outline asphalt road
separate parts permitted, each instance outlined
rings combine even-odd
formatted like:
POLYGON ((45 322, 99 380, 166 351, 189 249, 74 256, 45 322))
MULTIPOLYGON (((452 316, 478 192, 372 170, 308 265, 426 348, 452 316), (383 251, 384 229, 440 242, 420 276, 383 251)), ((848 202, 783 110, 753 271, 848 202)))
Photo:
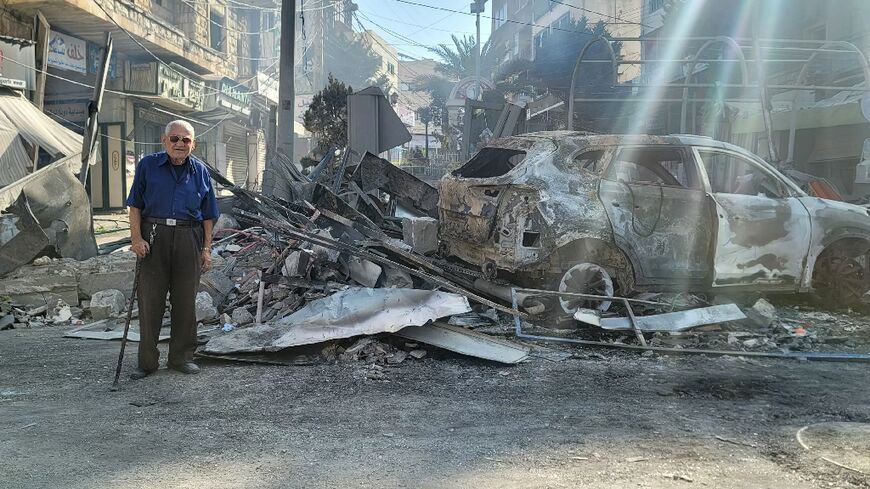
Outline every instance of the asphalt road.
MULTIPOLYGON (((119 342, 64 339, 60 328, 0 331, 0 488, 286 488, 290 487, 573 488, 647 487, 784 488, 869 487, 870 445, 860 434, 870 419, 869 365, 692 357, 666 357, 577 349, 574 357, 559 362, 538 357, 509 368, 432 350, 427 357, 380 370, 358 362, 286 367, 204 361, 201 375, 188 376, 164 370, 141 382, 124 381, 120 392, 109 392, 119 342), (825 439, 804 430, 808 451, 794 437, 803 426, 823 427, 833 421, 841 430, 825 439), (852 468, 840 468, 822 456, 852 468)), ((132 369, 135 343, 126 366, 132 369)))

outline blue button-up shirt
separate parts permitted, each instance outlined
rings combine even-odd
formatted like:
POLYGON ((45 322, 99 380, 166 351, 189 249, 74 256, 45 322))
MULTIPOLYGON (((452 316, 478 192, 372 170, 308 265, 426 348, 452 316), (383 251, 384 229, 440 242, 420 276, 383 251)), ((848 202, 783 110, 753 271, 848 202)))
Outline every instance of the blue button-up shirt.
POLYGON ((141 209, 143 217, 148 217, 165 219, 169 218, 198 221, 216 219, 220 214, 211 179, 207 167, 199 160, 191 155, 183 165, 174 168, 166 151, 143 157, 137 166, 131 190, 126 202, 127 205, 141 209))

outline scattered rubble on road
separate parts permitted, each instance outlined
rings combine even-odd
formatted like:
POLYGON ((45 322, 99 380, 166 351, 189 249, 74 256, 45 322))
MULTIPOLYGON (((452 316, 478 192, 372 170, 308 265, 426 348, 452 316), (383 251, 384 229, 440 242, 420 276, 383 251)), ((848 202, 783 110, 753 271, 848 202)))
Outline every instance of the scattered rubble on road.
MULTIPOLYGON (((222 204, 232 212, 223 214, 215 229, 212 270, 203 275, 196 301, 197 319, 200 323, 200 355, 211 358, 271 362, 264 355, 285 350, 315 348, 317 361, 353 361, 388 367, 429 358, 432 347, 510 365, 528 359, 531 349, 515 340, 514 320, 543 337, 586 339, 617 346, 640 343, 643 347, 748 352, 862 351, 870 342, 870 331, 863 315, 852 311, 822 312, 807 303, 769 302, 765 298, 741 304, 684 293, 642 293, 628 299, 617 297, 566 297, 562 302, 550 291, 517 288, 509 283, 489 281, 483 272, 441 254, 435 207, 438 191, 397 168, 378 173, 390 164, 368 153, 355 167, 339 159, 312 180, 284 165, 290 184, 279 192, 283 199, 236 187, 214 171, 215 180, 234 195, 222 204), (560 313, 559 305, 585 301, 570 317, 560 313), (612 305, 605 311, 594 305, 606 300, 612 305)), ((130 252, 119 250, 80 261, 42 257, 7 274, 0 285, 0 330, 57 325, 73 326, 66 337, 113 340, 122 337, 124 308, 131 291, 135 258, 130 252)), ((138 325, 133 321, 130 340, 138 339, 138 325)), ((168 328, 161 333, 161 339, 168 338, 168 328)), ((163 325, 170 323, 168 310, 163 325)))

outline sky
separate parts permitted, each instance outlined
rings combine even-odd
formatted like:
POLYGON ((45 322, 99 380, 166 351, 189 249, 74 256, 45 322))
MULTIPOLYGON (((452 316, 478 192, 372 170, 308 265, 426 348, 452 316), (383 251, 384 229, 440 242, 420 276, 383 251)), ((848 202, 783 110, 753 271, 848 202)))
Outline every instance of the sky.
MULTIPOLYGON (((475 16, 470 15, 471 0, 407 0, 411 3, 434 6, 439 8, 459 11, 464 13, 455 13, 402 2, 398 0, 356 0, 359 10, 359 18, 365 28, 374 30, 401 53, 418 58, 432 58, 436 56, 427 50, 426 46, 435 46, 442 43, 452 46, 451 34, 456 34, 459 38, 466 34, 475 35, 475 16)), ((481 16, 481 36, 484 41, 489 37, 492 19, 481 16)), ((491 2, 487 2, 484 15, 491 16, 491 2)))

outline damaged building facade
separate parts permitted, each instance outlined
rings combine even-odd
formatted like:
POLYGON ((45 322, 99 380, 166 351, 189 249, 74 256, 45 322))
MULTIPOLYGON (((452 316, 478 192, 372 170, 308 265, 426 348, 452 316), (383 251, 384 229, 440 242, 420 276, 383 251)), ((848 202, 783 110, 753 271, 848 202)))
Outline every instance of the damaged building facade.
POLYGON ((3 32, 32 41, 35 50, 33 83, 20 88, 57 121, 80 134, 87 122, 88 106, 97 77, 106 31, 113 34, 114 52, 109 65, 106 90, 100 115, 100 161, 90 172, 90 195, 95 209, 122 209, 136 163, 141 157, 160 150, 159 138, 167 122, 181 118, 191 121, 198 135, 196 154, 217 167, 234 182, 251 188, 261 184, 268 136, 275 134, 269 130, 270 114, 278 103, 274 88, 277 84, 277 4, 269 1, 243 6, 225 2, 190 2, 182 0, 109 1, 55 0, 48 2, 8 1, 0 11, 3 19, 14 19, 18 28, 3 32), (48 72, 43 83, 41 79, 43 70, 48 72))

